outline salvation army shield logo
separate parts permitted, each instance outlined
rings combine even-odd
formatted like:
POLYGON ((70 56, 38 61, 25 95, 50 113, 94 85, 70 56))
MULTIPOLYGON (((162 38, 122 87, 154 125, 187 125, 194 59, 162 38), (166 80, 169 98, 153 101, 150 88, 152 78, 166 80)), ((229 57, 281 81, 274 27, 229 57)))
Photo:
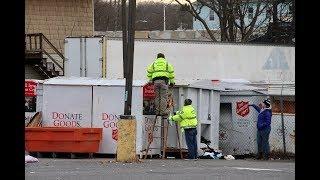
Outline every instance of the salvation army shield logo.
POLYGON ((236 112, 239 116, 244 117, 248 115, 250 111, 249 106, 249 102, 247 101, 239 101, 241 102, 236 102, 236 112))
POLYGON ((116 142, 118 139, 118 129, 112 129, 112 140, 113 138, 116 142))

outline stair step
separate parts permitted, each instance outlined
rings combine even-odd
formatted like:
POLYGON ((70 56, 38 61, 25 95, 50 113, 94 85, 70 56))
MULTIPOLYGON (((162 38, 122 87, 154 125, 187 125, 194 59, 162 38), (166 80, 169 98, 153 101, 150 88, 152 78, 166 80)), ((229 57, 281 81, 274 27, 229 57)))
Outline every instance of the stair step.
POLYGON ((47 71, 50 71, 55 69, 54 64, 53 62, 47 62, 46 65, 47 71))
POLYGON ((40 64, 35 64, 34 66, 36 71, 41 75, 46 78, 50 78, 50 73, 49 73, 44 69, 46 68, 41 65, 42 64, 38 65, 40 64))
POLYGON ((49 71, 51 72, 52 76, 57 77, 55 76, 59 76, 59 72, 54 70, 49 71))
POLYGON ((25 51, 25 55, 26 59, 35 59, 42 58, 42 52, 40 51, 25 51))
POLYGON ((42 61, 41 61, 43 66, 46 67, 47 65, 47 59, 45 58, 43 58, 42 61))

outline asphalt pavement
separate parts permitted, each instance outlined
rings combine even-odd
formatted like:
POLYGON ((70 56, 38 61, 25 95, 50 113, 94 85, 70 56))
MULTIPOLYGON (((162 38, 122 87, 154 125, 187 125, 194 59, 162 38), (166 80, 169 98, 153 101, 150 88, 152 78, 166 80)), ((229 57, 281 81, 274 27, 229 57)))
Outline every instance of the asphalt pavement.
POLYGON ((115 159, 50 159, 40 158, 38 163, 29 163, 25 165, 25 179, 28 180, 109 180, 144 180, 148 179, 161 180, 166 180, 170 179, 177 180, 183 179, 190 180, 279 180, 295 180, 295 161, 290 161, 279 160, 269 161, 245 160, 224 160, 202 159, 195 161, 191 160, 171 159, 162 160, 158 159, 152 159, 144 160, 140 163, 117 163, 112 161, 115 159))

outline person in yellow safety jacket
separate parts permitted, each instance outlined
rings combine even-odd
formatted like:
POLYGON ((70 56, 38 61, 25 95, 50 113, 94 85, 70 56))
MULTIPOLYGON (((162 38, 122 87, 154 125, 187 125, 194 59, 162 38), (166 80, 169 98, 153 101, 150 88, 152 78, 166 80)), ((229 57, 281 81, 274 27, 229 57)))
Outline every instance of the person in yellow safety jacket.
POLYGON ((147 67, 147 77, 150 82, 154 83, 155 91, 155 106, 156 114, 159 115, 169 115, 167 108, 168 94, 168 86, 173 87, 175 75, 173 66, 169 63, 167 61, 164 54, 160 53, 157 54, 157 59, 151 64, 147 67))
POLYGON ((157 59, 151 64, 148 66, 147 71, 147 76, 149 80, 150 81, 154 81, 158 79, 162 79, 168 81, 167 83, 174 84, 174 79, 175 77, 174 70, 173 66, 169 63, 167 61, 165 58, 164 54, 160 53, 157 54, 157 59))
POLYGON ((170 120, 174 121, 179 123, 180 127, 185 133, 185 137, 186 143, 188 147, 188 153, 189 159, 197 159, 198 155, 197 150, 197 137, 196 139, 197 133, 197 126, 198 122, 196 112, 194 108, 191 104, 192 104, 192 100, 191 99, 187 99, 184 101, 184 105, 180 111, 176 112, 174 116, 170 116, 169 119, 170 120))

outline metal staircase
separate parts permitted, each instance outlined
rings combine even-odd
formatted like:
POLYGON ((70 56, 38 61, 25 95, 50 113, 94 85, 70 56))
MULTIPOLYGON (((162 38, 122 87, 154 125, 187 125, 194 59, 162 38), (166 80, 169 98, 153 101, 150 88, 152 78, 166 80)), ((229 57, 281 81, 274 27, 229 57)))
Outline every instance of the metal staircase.
POLYGON ((26 34, 25 37, 25 64, 33 65, 31 66, 44 78, 50 78, 60 76, 64 76, 64 64, 65 58, 61 52, 54 46, 52 44, 42 33, 38 33, 34 34, 26 34), (50 52, 55 52, 53 53, 57 55, 57 57, 55 57, 51 54, 48 53, 50 52))

